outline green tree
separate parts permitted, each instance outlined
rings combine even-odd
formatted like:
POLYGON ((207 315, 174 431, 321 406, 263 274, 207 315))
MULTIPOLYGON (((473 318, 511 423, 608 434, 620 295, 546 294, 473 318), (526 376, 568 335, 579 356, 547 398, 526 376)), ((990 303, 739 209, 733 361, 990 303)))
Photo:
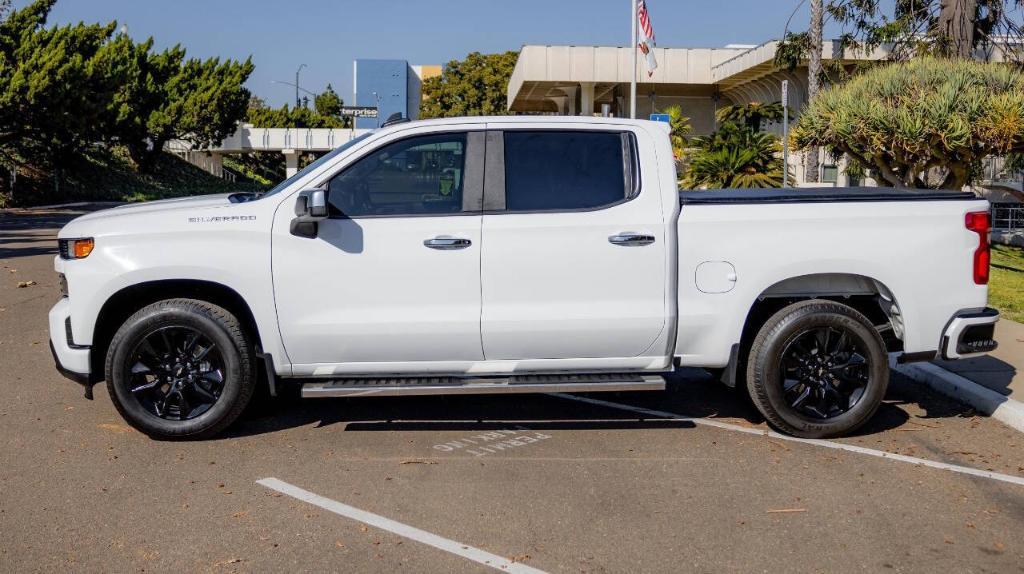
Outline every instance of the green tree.
POLYGON ((162 134, 176 132, 177 112, 169 113, 165 111, 174 87, 171 81, 177 81, 185 55, 185 50, 178 45, 159 53, 152 53, 152 38, 138 45, 122 34, 114 42, 132 67, 131 72, 114 97, 110 107, 112 128, 109 134, 109 140, 124 145, 133 161, 144 171, 149 169, 162 148, 161 137, 165 142, 168 136, 162 134))
MULTIPOLYGON (((886 2, 879 0, 829 0, 824 8, 825 14, 845 31, 840 37, 841 48, 858 47, 872 49, 882 46, 889 48, 892 59, 903 60, 914 56, 927 54, 968 59, 977 48, 987 52, 999 50, 1006 59, 1021 63, 1024 55, 1005 42, 1008 38, 1011 44, 1024 38, 1018 11, 1024 6, 1024 0, 897 0, 886 2)), ((776 53, 777 61, 792 66, 807 57, 810 44, 806 33, 786 34, 776 53)))
POLYGON ((426 79, 422 87, 423 101, 421 105, 420 116, 424 118, 491 115, 507 115, 507 87, 518 56, 518 52, 509 51, 501 54, 481 54, 477 52, 470 53, 465 60, 449 62, 440 76, 426 79))
POLYGON ((780 155, 781 145, 778 138, 770 133, 753 131, 745 124, 726 122, 715 132, 707 136, 700 136, 692 139, 693 148, 688 155, 689 164, 682 181, 683 186, 689 188, 752 188, 781 187, 783 178, 783 163, 780 155))
POLYGON ((314 100, 314 104, 315 112, 319 115, 328 117, 341 118, 341 109, 344 104, 342 99, 333 89, 332 85, 328 84, 325 90, 316 96, 314 100))
POLYGON ((106 25, 88 24, 49 28, 43 27, 56 0, 40 0, 12 13, 0 25, 0 153, 25 160, 46 159, 59 169, 62 163, 86 147, 101 142, 124 145, 143 171, 149 168, 169 139, 184 138, 200 148, 213 145, 235 130, 237 122, 243 117, 249 94, 243 85, 253 68, 251 61, 184 60, 185 52, 178 46, 160 53, 152 53, 152 39, 136 45, 126 34, 114 35, 116 21, 106 25))
POLYGON ((781 102, 772 102, 768 103, 758 102, 749 102, 751 103, 725 106, 716 110, 716 118, 719 123, 732 123, 745 126, 752 132, 758 132, 762 130, 764 124, 778 122, 783 119, 785 111, 781 102))
POLYGON ((678 162, 683 157, 687 143, 687 138, 692 130, 689 117, 683 115, 682 108, 677 105, 666 107, 661 113, 669 114, 670 136, 674 156, 678 162))
POLYGON ((173 49, 153 56, 150 69, 157 75, 170 74, 160 91, 160 97, 154 97, 148 106, 138 106, 136 114, 146 131, 146 140, 128 142, 143 171, 149 169, 155 157, 161 153, 166 142, 173 139, 184 139, 199 149, 215 145, 236 130, 239 122, 245 116, 250 96, 244 84, 253 69, 251 59, 241 62, 216 58, 204 60, 190 59, 175 67, 174 63, 179 57, 179 49, 173 49))
POLYGON ((1013 67, 1002 64, 949 60, 925 57, 873 68, 842 85, 825 90, 806 107, 790 135, 797 149, 813 145, 825 146, 835 154, 844 153, 863 166, 877 172, 882 179, 896 187, 958 189, 970 183, 979 172, 981 161, 986 155, 1024 153, 1024 75, 1013 67))
POLYGON ((322 115, 316 110, 303 107, 291 108, 287 103, 279 108, 270 108, 261 101, 255 102, 251 101, 246 113, 246 121, 258 127, 273 128, 343 128, 345 124, 342 118, 335 115, 322 115))
POLYGON ((33 159, 45 160, 59 168, 62 162, 79 150, 106 137, 116 92, 130 77, 132 67, 120 47, 109 42, 116 25, 81 24, 44 29, 47 15, 55 0, 38 0, 20 10, 14 11, 0 25, 0 153, 17 161, 33 159))

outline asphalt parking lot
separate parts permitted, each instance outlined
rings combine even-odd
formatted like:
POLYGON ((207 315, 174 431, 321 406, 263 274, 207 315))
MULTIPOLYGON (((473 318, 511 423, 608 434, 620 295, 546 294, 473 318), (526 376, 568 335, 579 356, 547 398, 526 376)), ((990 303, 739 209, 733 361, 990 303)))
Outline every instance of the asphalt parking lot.
POLYGON ((129 428, 118 416, 101 385, 93 402, 82 399, 81 388, 56 374, 47 346, 46 313, 57 297, 57 281, 52 269, 56 230, 73 212, 40 212, 0 217, 0 571, 414 571, 679 572, 683 571, 788 572, 930 571, 1024 572, 1024 436, 895 375, 883 409, 857 436, 835 441, 794 441, 769 433, 754 411, 699 371, 680 372, 665 393, 286 400, 254 410, 220 439, 202 442, 155 442, 129 428))

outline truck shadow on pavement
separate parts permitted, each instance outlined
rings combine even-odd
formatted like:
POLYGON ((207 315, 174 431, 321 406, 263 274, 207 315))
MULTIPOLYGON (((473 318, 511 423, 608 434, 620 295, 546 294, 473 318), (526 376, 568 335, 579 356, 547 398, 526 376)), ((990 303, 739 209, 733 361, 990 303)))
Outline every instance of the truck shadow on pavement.
MULTIPOLYGON (((520 426, 538 430, 621 430, 660 428, 694 428, 696 424, 687 420, 675 420, 643 415, 605 406, 585 403, 546 394, 357 398, 319 399, 299 399, 297 388, 289 388, 275 399, 255 406, 225 434, 224 438, 251 436, 310 425, 320 429, 341 423, 347 432, 398 431, 498 430, 520 426)), ((706 376, 696 377, 687 375, 684 379, 673 375, 665 392, 601 393, 581 395, 604 401, 671 413, 685 418, 702 419, 722 419, 733 424, 767 430, 768 426, 755 408, 738 394, 706 376)), ((902 406, 918 402, 894 385, 876 415, 856 435, 869 435, 901 427, 910 417, 902 406)), ((943 405, 935 405, 932 411, 938 416, 957 416, 956 410, 943 405)))

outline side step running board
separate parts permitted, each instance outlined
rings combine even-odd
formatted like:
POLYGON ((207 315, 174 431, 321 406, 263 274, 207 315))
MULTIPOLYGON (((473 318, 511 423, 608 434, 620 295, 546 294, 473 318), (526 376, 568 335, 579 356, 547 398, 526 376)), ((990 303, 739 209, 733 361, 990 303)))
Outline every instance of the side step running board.
POLYGON ((534 393, 565 392, 657 391, 666 389, 663 376, 629 374, 595 374, 591 375, 545 375, 477 378, 451 377, 342 379, 320 382, 310 382, 303 384, 301 393, 303 398, 320 397, 401 396, 434 395, 534 393))

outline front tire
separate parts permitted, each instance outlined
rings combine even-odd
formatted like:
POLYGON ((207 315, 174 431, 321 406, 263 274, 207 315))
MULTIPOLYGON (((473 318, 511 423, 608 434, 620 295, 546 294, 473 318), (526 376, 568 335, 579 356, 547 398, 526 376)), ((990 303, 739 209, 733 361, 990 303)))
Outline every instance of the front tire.
POLYGON ((865 316, 849 306, 827 300, 811 300, 790 305, 770 317, 760 329, 751 347, 747 367, 747 388, 754 404, 772 426, 784 433, 803 438, 828 438, 849 434, 867 422, 877 410, 886 392, 889 376, 888 359, 885 346, 878 332, 865 316))
POLYGON ((154 438, 167 439, 194 439, 212 437, 234 422, 247 406, 255 389, 255 366, 252 345, 238 319, 225 309, 207 302, 189 299, 171 299, 154 303, 140 310, 127 319, 112 338, 107 354, 105 367, 108 390, 116 408, 130 425, 154 438))

